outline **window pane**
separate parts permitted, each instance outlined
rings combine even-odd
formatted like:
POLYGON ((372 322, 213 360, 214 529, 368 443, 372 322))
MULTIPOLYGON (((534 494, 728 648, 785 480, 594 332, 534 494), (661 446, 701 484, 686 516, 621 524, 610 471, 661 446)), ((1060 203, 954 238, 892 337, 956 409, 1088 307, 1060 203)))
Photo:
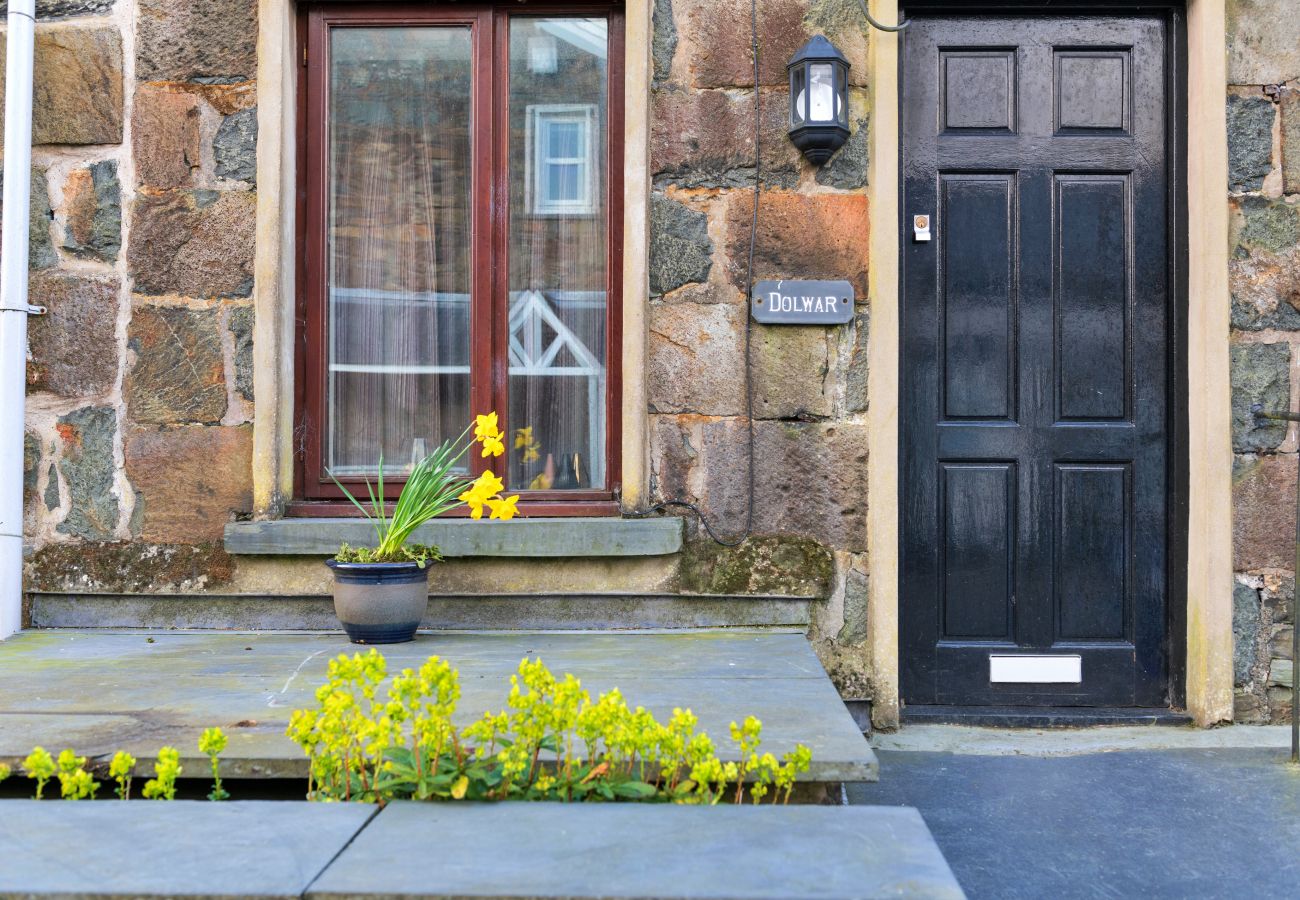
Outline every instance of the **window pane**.
POLYGON ((580 182, 581 168, 578 163, 557 163, 548 165, 548 200, 552 202, 569 203, 579 202, 583 199, 582 186, 580 182))
POLYGON ((601 18, 517 16, 511 19, 509 44, 510 172, 509 294, 510 316, 508 485, 512 489, 605 487, 605 364, 607 212, 604 178, 607 155, 607 22, 601 18), (529 48, 545 37, 554 39, 557 63, 551 72, 530 65, 529 48))
POLYGON ((386 472, 396 474, 425 449, 459 433, 469 419, 471 34, 467 27, 335 28, 330 35, 328 174, 329 206, 327 259, 329 344, 328 408, 325 465, 337 475, 375 473, 382 452, 386 472))
POLYGON ((548 127, 549 141, 548 156, 553 159, 577 159, 581 152, 581 124, 576 121, 552 121, 548 127))

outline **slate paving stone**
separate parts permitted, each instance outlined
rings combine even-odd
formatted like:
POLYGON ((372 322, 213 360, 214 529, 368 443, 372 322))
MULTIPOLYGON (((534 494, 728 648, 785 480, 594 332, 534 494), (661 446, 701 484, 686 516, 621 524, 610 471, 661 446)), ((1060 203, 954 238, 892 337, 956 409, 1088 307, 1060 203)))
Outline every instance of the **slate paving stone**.
MULTIPOLYGON (((61 631, 26 631, 0 645, 0 760, 15 765, 37 744, 51 748, 74 747, 79 754, 98 757, 124 748, 141 760, 153 758, 162 744, 177 746, 195 777, 207 771, 194 749, 204 727, 223 726, 231 740, 222 762, 226 777, 306 777, 306 758, 284 734, 292 710, 315 705, 313 695, 332 656, 359 650, 337 634, 61 631)), ((692 708, 724 758, 735 758, 736 750, 728 735, 728 724, 753 714, 763 722, 763 749, 780 755, 802 741, 814 752, 806 782, 856 782, 876 778, 876 760, 802 632, 720 630, 693 632, 499 632, 422 634, 412 643, 383 648, 390 673, 417 666, 437 653, 460 669, 462 694, 457 716, 464 725, 505 706, 510 676, 524 656, 540 657, 556 673, 573 673, 594 696, 618 686, 628 700, 666 719, 675 707, 692 708)))
POLYGON ((712 807, 524 804, 440 805, 397 803, 383 810, 315 883, 306 896, 318 900, 380 895, 409 897, 648 898, 814 898, 893 897, 958 898, 964 896, 916 810, 884 807, 744 806, 712 807))
POLYGON ((299 897, 377 811, 369 805, 263 801, 212 803, 204 801, 125 802, 103 799, 91 802, 0 800, 0 896, 51 897, 118 896, 299 897))

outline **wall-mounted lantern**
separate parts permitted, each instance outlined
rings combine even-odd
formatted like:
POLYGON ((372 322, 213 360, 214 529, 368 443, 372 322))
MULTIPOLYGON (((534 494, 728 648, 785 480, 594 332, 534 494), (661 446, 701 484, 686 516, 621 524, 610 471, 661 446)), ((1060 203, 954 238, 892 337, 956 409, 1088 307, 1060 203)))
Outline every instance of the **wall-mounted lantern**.
POLYGON ((845 56, 824 36, 816 35, 796 52, 787 65, 790 82, 791 114, 789 135, 796 147, 815 165, 823 165, 849 137, 847 77, 850 65, 845 56))

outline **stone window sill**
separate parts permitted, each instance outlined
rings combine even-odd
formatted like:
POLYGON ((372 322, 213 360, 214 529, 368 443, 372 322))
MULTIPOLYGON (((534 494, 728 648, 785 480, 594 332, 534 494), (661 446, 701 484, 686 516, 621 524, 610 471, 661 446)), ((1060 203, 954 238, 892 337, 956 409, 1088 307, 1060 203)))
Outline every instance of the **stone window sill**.
MULTIPOLYGON (((675 517, 636 519, 567 517, 563 518, 520 518, 508 522, 449 519, 427 523, 414 534, 413 542, 437 545, 445 557, 526 557, 531 558, 659 556, 675 553, 682 549, 683 521, 675 517)), ((285 555, 330 556, 344 543, 360 547, 374 542, 374 530, 364 519, 310 518, 289 518, 274 520, 228 523, 224 536, 225 549, 233 555, 285 555)))

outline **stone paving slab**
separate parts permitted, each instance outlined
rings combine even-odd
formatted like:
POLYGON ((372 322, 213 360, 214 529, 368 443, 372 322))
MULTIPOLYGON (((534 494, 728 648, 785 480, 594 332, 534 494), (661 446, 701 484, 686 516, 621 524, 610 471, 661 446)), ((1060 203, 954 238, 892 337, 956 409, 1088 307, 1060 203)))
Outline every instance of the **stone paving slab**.
POLYGON ((585 804, 557 808, 551 804, 439 805, 400 803, 385 808, 313 885, 306 896, 315 900, 340 900, 378 895, 426 898, 783 898, 925 897, 958 898, 965 896, 916 809, 895 807, 733 806, 700 807, 585 804))
MULTIPOLYGON (((27 631, 0 644, 0 761, 17 763, 38 743, 54 752, 71 745, 79 754, 102 758, 121 748, 146 761, 165 743, 180 748, 189 776, 200 777, 207 769, 195 746, 204 727, 222 726, 231 738, 222 765, 227 777, 306 777, 306 759, 283 734, 292 710, 312 704, 330 657, 357 649, 340 636, 272 633, 27 631)), ((764 721, 764 748, 780 754, 802 741, 814 751, 808 782, 856 782, 876 779, 876 760, 802 633, 709 631, 705 632, 572 632, 446 633, 422 635, 413 643, 383 648, 391 671, 420 664, 431 654, 442 655, 461 671, 462 697, 458 718, 467 723, 504 706, 511 674, 524 656, 540 656, 555 673, 573 672, 594 695, 618 686, 630 702, 666 718, 676 706, 691 708, 718 743, 723 757, 736 753, 727 736, 729 723, 752 714, 764 721)))
POLYGON ((375 807, 358 804, 328 804, 297 802, 267 802, 213 803, 202 801, 161 802, 101 800, 87 802, 0 800, 0 896, 95 897, 299 897, 375 814, 375 807))

